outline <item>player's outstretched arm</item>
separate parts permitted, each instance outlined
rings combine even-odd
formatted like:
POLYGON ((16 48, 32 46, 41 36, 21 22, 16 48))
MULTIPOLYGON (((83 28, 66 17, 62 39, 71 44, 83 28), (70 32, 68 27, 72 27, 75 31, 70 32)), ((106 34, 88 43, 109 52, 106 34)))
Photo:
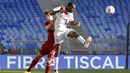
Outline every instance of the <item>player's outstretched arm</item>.
POLYGON ((52 10, 47 11, 51 14, 49 15, 54 15, 59 12, 63 10, 64 10, 63 4, 62 6, 59 6, 53 9, 54 10, 52 10))
POLYGON ((50 15, 54 15, 62 10, 55 11, 51 10, 49 11, 50 15))

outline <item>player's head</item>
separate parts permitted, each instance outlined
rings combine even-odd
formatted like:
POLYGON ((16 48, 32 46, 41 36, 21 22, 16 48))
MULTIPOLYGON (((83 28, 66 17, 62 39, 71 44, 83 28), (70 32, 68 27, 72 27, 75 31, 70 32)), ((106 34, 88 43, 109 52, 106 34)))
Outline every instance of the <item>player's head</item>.
POLYGON ((49 20, 53 20, 53 16, 51 15, 50 14, 48 11, 45 11, 44 14, 46 19, 49 20))
POLYGON ((76 5, 73 3, 71 2, 67 4, 66 8, 67 12, 73 13, 72 12, 76 9, 76 5))

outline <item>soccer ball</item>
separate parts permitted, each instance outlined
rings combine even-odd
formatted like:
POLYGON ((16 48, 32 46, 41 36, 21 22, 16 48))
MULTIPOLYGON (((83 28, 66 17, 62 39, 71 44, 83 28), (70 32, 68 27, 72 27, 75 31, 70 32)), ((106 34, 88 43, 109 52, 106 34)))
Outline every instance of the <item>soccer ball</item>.
POLYGON ((115 8, 112 6, 107 6, 106 9, 106 13, 109 14, 114 14, 115 12, 115 8))

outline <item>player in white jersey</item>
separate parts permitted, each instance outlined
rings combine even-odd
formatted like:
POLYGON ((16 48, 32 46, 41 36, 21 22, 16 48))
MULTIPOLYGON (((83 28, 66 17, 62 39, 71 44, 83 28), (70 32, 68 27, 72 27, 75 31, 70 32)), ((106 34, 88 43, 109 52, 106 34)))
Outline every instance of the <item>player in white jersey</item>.
POLYGON ((75 38, 77 39, 81 42, 81 44, 82 42, 87 49, 92 40, 92 38, 90 37, 86 40, 79 34, 74 30, 70 28, 67 28, 67 24, 69 24, 69 23, 73 25, 77 25, 80 26, 80 22, 76 21, 74 21, 73 14, 73 12, 76 8, 75 4, 74 4, 70 2, 66 7, 60 6, 53 9, 53 11, 50 11, 50 14, 56 14, 55 26, 55 30, 54 34, 56 46, 56 51, 54 61, 55 59, 55 73, 58 73, 58 63, 59 59, 58 56, 60 52, 61 44, 63 41, 64 37, 75 38))

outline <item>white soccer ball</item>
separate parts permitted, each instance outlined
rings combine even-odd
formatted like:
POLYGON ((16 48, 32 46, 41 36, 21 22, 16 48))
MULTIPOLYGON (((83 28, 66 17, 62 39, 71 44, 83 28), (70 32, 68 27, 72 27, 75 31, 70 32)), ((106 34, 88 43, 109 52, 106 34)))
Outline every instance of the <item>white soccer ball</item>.
POLYGON ((106 13, 110 14, 114 14, 115 12, 115 8, 114 7, 110 5, 111 6, 107 6, 106 9, 106 13))

